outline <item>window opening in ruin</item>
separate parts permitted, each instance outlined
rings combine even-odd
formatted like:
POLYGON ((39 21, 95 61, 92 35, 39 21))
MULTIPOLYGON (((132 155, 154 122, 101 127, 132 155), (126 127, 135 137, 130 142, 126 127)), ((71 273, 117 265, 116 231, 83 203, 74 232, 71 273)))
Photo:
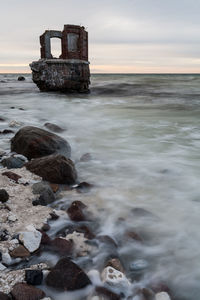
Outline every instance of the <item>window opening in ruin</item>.
POLYGON ((61 56, 62 52, 62 48, 61 39, 56 37, 57 38, 51 38, 51 54, 53 58, 59 58, 61 56))

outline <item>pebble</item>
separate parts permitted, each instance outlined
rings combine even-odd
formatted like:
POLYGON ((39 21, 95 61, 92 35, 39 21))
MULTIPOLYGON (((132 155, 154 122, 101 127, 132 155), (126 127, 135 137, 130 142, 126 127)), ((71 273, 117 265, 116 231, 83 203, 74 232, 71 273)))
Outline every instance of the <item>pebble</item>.
POLYGON ((25 273, 25 279, 28 285, 29 284, 34 285, 38 285, 42 284, 43 278, 43 274, 42 270, 26 270, 25 273))
POLYGON ((129 281, 123 273, 111 267, 106 267, 103 271, 101 277, 103 282, 108 284, 112 286, 115 286, 121 288, 128 288, 130 286, 130 282, 129 281))
POLYGON ((168 293, 164 292, 159 292, 161 293, 157 293, 155 296, 155 300, 171 300, 170 295, 169 297, 168 293))
POLYGON ((4 203, 9 199, 9 195, 5 189, 0 189, 0 202, 4 203))

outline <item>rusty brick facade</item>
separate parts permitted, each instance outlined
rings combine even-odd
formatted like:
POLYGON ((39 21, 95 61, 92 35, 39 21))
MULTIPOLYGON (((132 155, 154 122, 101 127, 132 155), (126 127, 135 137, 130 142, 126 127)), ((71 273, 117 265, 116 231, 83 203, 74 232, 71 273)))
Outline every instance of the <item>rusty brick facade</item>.
POLYGON ((55 90, 66 92, 74 91, 83 92, 89 91, 90 75, 88 57, 88 34, 82 26, 72 25, 64 25, 63 31, 47 30, 40 36, 41 54, 41 58, 39 61, 33 62, 30 66, 32 70, 33 80, 42 91, 48 91, 55 90), (61 39, 61 54, 59 58, 54 58, 51 53, 51 38, 57 38, 61 39))

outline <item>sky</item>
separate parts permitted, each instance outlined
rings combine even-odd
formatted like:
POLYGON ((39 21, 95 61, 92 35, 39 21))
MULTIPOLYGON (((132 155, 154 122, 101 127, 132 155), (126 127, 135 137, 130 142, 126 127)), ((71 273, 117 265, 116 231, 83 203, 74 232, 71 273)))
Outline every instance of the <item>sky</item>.
MULTIPOLYGON (((39 36, 47 29, 62 30, 64 24, 84 25, 89 34, 89 56, 91 73, 200 73, 200 0, 5 0, 0 0, 0 73, 11 72, 21 73, 30 72, 29 63, 40 58, 39 36)), ((52 39, 52 54, 57 54, 59 47, 59 40, 52 39)))

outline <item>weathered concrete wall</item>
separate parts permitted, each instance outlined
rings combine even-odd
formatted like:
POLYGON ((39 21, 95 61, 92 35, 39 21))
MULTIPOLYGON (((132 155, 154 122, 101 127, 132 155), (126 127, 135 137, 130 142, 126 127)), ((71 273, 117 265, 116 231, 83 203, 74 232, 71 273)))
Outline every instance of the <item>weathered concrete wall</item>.
POLYGON ((89 62, 78 60, 56 59, 41 59, 41 60, 33 62, 30 65, 32 72, 32 76, 34 83, 36 83, 38 87, 42 91, 54 91, 71 92, 75 91, 80 92, 88 92, 89 89, 90 79, 89 62))

